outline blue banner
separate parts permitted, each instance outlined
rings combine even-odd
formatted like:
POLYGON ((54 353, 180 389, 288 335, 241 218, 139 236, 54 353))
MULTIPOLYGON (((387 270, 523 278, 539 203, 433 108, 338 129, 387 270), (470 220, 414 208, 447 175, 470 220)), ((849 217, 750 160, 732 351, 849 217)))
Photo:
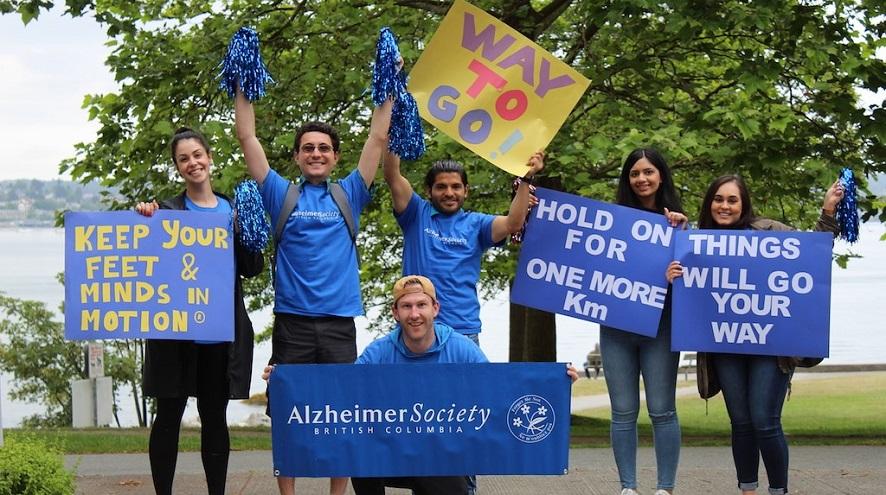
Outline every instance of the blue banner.
POLYGON ((829 352, 829 337, 832 237, 830 233, 802 232, 697 230, 677 233, 675 245, 675 257, 683 266, 683 276, 673 281, 672 350, 679 350, 780 356, 827 357, 829 352))
POLYGON ((641 335, 655 337, 667 291, 665 272, 668 264, 673 258, 672 240, 675 229, 669 226, 664 216, 545 189, 539 187, 536 192, 540 202, 531 212, 520 254, 515 282, 511 292, 511 301, 525 306, 596 322, 641 335))
POLYGON ((159 210, 150 218, 130 211, 106 212, 70 212, 65 215, 65 338, 71 340, 132 338, 219 341, 233 341, 233 292, 234 280, 233 241, 229 229, 230 217, 224 214, 167 210, 159 210))
POLYGON ((269 381, 275 475, 309 477, 447 476, 473 474, 565 474, 568 466, 571 382, 562 363, 310 365, 277 365, 269 381))

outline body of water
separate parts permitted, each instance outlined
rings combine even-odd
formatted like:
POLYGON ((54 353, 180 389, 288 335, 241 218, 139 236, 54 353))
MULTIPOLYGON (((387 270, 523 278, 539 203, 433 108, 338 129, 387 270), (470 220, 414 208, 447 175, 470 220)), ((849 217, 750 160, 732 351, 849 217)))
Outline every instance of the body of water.
MULTIPOLYGON (((886 243, 878 240, 884 232, 883 224, 864 224, 859 242, 853 246, 838 242, 834 251, 858 253, 863 258, 851 260, 846 271, 834 265, 832 285, 830 356, 826 363, 843 364, 880 363, 886 361, 886 307, 881 296, 886 290, 886 243)), ((64 235, 61 229, 0 229, 0 291, 17 298, 42 301, 54 309, 58 308, 64 297, 63 287, 56 281, 56 275, 64 269, 64 235)), ((481 347, 492 362, 506 362, 508 358, 509 335, 508 320, 508 293, 504 292, 482 303, 481 314, 484 330, 481 335, 481 347)), ((599 325, 572 318, 557 316, 557 359, 580 366, 599 339, 599 325)), ((0 411, 4 427, 17 426, 24 417, 40 412, 40 406, 10 401, 7 396, 11 377, 0 369, 0 411)), ((256 346, 252 393, 265 389, 259 374, 270 355, 270 342, 256 346)), ((241 422, 250 414, 263 412, 263 408, 246 405, 234 400, 229 407, 229 421, 233 424, 241 422)), ((133 426, 136 421, 130 398, 120 397, 120 420, 126 426, 133 426)), ((358 317, 358 350, 362 350, 375 336, 366 330, 368 320, 358 317)), ((272 312, 268 309, 251 315, 255 328, 262 328, 271 322, 272 312)), ((196 404, 190 404, 185 416, 187 421, 196 418, 196 404)))

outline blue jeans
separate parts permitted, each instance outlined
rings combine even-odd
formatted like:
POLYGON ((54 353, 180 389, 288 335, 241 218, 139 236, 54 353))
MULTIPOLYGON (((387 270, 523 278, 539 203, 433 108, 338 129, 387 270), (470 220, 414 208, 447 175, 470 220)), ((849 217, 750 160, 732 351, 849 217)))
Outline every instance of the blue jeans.
POLYGON ((781 413, 791 375, 781 371, 777 364, 777 357, 727 354, 711 354, 712 359, 724 397, 732 428, 732 450, 739 488, 743 490, 755 490, 758 485, 759 458, 762 457, 769 480, 769 492, 773 495, 787 494, 788 448, 781 424, 781 413))
POLYGON ((675 393, 679 354, 670 350, 671 333, 668 319, 663 318, 656 338, 651 338, 601 326, 600 343, 604 373, 611 404, 611 442, 622 488, 637 489, 636 466, 637 438, 637 420, 640 405, 639 390, 639 379, 642 372, 646 397, 647 410, 652 423, 657 469, 657 489, 670 490, 674 489, 681 441, 681 433, 675 406, 675 393))

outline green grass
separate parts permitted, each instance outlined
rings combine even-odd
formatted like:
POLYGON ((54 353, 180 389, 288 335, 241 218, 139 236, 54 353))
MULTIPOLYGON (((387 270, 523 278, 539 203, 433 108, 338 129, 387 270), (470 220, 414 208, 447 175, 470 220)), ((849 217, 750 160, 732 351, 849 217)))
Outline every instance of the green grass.
POLYGON ((592 395, 606 394, 607 392, 605 380, 601 378, 595 379, 586 379, 584 377, 574 383, 572 389, 572 393, 573 397, 592 395))
MULTIPOLYGON (((869 445, 886 446, 886 371, 821 379, 794 380, 792 395, 783 410, 783 424, 791 445, 869 445)), ((61 428, 57 429, 8 429, 3 431, 7 438, 36 437, 68 454, 147 452, 149 430, 144 428, 123 428, 81 429, 61 428)), ((721 394, 706 404, 695 395, 677 399, 677 404, 683 435, 683 446, 730 445, 730 425, 721 394)), ((572 416, 572 447, 609 447, 609 408, 596 408, 572 416)), ((231 427, 232 450, 266 450, 271 448, 270 430, 262 427, 236 428, 231 427)), ((581 380, 575 384, 574 395, 605 394, 605 382, 601 380, 581 380)), ((181 431, 180 451, 199 451, 200 429, 186 428, 181 431)), ((641 411, 639 422, 639 436, 641 445, 652 445, 651 425, 645 411, 641 411)), ((681 377, 678 386, 694 386, 694 382, 684 382, 681 377)))
MULTIPOLYGON (((797 445, 886 445, 886 372, 825 378, 794 380, 792 395, 783 408, 782 423, 790 443, 797 445)), ((680 420, 684 445, 730 445, 730 425, 722 393, 706 403, 696 396, 677 398, 677 409, 680 420)), ((609 408, 598 408, 580 412, 572 417, 572 446, 608 446, 609 408)), ((651 423, 642 407, 637 426, 641 444, 652 445, 651 423)))
MULTIPOLYGON (((61 428, 45 429, 15 429, 3 430, 6 438, 36 437, 68 454, 121 453, 138 453, 147 452, 150 430, 146 428, 93 428, 83 429, 61 428)), ((252 427, 246 428, 230 427, 231 450, 267 450, 271 449, 270 429, 265 427, 252 427)), ((200 430, 196 428, 183 428, 180 435, 179 451, 200 451, 200 430)))
MULTIPOLYGON (((572 393, 573 397, 579 397, 581 396, 607 394, 606 382, 604 378, 590 379, 586 379, 581 374, 582 378, 573 384, 572 393)), ((685 381, 682 373, 678 376, 677 388, 688 387, 696 387, 695 381, 685 381)))

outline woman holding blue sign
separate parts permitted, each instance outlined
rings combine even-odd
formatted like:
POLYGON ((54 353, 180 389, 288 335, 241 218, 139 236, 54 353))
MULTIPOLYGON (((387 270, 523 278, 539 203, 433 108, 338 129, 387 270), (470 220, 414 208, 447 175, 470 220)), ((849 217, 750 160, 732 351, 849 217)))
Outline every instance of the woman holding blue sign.
MULTIPOLYGON (((234 284, 234 342, 220 342, 165 340, 147 340, 146 347, 143 393, 156 399, 156 411, 149 442, 149 454, 153 483, 157 494, 171 494, 177 457, 181 420, 189 397, 196 397, 201 426, 201 453, 209 495, 224 495, 230 444, 226 415, 228 399, 248 398, 251 375, 254 334, 244 303, 240 277, 253 277, 262 271, 263 263, 261 252, 253 253, 243 247, 238 236, 231 235, 235 240, 234 252, 236 268, 234 284)), ((187 128, 180 128, 174 135, 170 144, 173 161, 179 174, 185 182, 185 192, 162 202, 138 203, 135 211, 151 217, 157 209, 172 209, 232 214, 232 203, 227 197, 212 190, 210 179, 212 156, 208 141, 199 133, 187 128)))
MULTIPOLYGON (((781 424, 781 412, 794 368, 799 365, 813 366, 822 360, 771 356, 715 353, 699 353, 697 360, 699 390, 703 398, 709 398, 717 393, 716 383, 722 389, 732 428, 732 449, 739 490, 744 494, 755 494, 758 486, 759 460, 762 456, 768 477, 770 495, 787 494, 788 448, 781 424)), ((718 178, 709 186, 702 204, 699 217, 699 229, 738 229, 788 231, 795 229, 776 221, 758 217, 753 212, 748 189, 741 177, 736 175, 726 175, 718 178)), ((836 207, 845 194, 838 180, 826 192, 821 214, 815 227, 816 231, 839 233, 839 227, 834 217, 836 207)), ((669 282, 683 275, 682 265, 675 260, 668 267, 667 278, 669 282)))
MULTIPOLYGON (((637 420, 640 405, 639 380, 641 373, 643 377, 648 412, 652 423, 657 467, 657 489, 653 495, 670 495, 674 490, 681 439, 681 434, 675 406, 675 395, 679 353, 670 350, 671 335, 670 326, 671 298, 668 290, 656 337, 648 337, 601 325, 600 337, 601 353, 611 405, 611 442, 622 488, 621 495, 637 495, 636 459, 637 449, 637 420)), ((673 182, 671 173, 662 155, 654 149, 640 148, 630 153, 623 164, 616 194, 616 204, 663 214, 670 226, 686 225, 687 218, 681 211, 682 207, 673 182)))

